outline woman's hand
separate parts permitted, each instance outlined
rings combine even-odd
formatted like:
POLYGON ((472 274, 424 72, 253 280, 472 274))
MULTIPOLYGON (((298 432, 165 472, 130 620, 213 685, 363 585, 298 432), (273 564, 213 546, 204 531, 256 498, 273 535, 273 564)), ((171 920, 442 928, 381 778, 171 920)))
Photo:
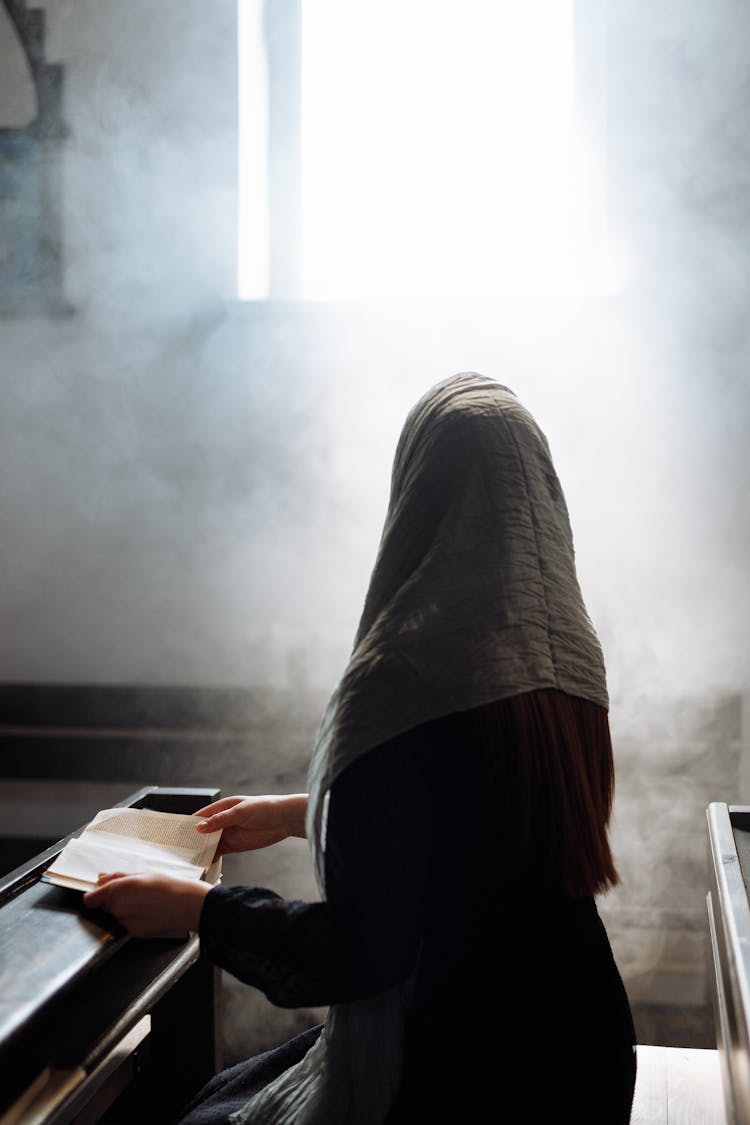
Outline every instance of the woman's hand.
POLYGON ((305 817, 307 806, 307 794, 247 796, 240 795, 223 798, 197 811, 196 815, 206 818, 195 825, 200 833, 208 833, 222 829, 222 834, 216 852, 216 857, 229 853, 255 850, 269 846, 291 836, 305 837, 305 817))
POLYGON ((97 888, 83 895, 83 903, 88 908, 99 908, 111 913, 132 936, 143 938, 154 937, 179 931, 197 932, 204 899, 213 886, 205 882, 162 875, 125 875, 121 873, 100 874, 97 888))

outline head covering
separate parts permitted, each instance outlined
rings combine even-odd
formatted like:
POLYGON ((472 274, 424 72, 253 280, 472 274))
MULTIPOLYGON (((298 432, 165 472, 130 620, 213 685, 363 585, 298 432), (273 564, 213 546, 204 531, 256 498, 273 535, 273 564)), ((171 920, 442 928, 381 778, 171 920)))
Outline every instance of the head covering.
MULTIPOLYGON (((308 834, 323 895, 327 796, 336 777, 362 754, 413 727, 448 714, 537 689, 556 688, 608 708, 603 652, 584 604, 576 574, 573 542, 566 504, 544 434, 510 389, 476 373, 462 373, 436 384, 417 403, 407 417, 395 453, 388 513, 351 657, 328 706, 316 740, 309 773, 308 834)), ((399 1084, 403 1026, 417 968, 408 981, 379 995, 330 1009, 324 1033, 303 1060, 248 1104, 246 1121, 376 1125, 383 1121, 399 1084)))

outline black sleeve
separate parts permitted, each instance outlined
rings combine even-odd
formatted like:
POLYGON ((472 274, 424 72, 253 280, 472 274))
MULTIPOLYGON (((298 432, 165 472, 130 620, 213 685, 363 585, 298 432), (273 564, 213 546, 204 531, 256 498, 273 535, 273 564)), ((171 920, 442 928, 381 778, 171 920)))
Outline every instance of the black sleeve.
POLYGON ((213 961, 242 980, 262 990, 270 1000, 281 1007, 320 1006, 356 999, 381 991, 407 976, 417 956, 427 900, 429 874, 437 836, 437 805, 429 787, 426 757, 417 729, 367 753, 339 775, 331 791, 326 844, 326 901, 314 903, 285 900, 270 890, 257 886, 213 888, 205 898, 200 924, 201 947, 213 961))

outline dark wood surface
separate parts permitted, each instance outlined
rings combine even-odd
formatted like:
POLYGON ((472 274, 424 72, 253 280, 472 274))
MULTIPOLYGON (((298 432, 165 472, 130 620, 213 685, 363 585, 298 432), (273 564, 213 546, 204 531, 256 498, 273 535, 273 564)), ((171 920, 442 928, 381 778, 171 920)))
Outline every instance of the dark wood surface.
MULTIPOLYGON (((131 940, 108 914, 83 909, 81 894, 39 882, 40 874, 65 843, 63 839, 0 881, 0 1073, 0 1112, 10 1105, 45 1067, 64 1070, 80 1067, 89 1075, 146 1014, 152 1019, 147 1055, 150 1063, 141 1067, 135 1087, 127 1092, 132 1112, 147 1102, 162 1105, 159 1114, 171 1115, 220 1065, 217 1046, 216 991, 218 973, 200 957, 198 938, 131 940)), ((218 789, 161 789, 146 786, 121 804, 188 813, 218 796, 218 789)), ((63 1108, 54 1121, 76 1120, 63 1108)))
POLYGON ((73 987, 79 975, 108 956, 127 940, 114 921, 82 910, 80 893, 37 882, 13 898, 0 909, 0 1043, 7 1043, 34 1019, 43 1018, 48 1005, 73 987))

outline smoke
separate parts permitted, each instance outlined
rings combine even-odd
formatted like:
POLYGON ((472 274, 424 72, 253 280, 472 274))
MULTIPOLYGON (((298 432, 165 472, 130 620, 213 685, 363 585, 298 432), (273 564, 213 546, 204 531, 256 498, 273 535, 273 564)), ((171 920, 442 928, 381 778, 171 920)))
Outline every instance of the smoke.
POLYGON ((746 424, 748 150, 742 123, 748 100, 743 5, 609 4, 606 155, 609 221, 630 257, 628 288, 606 299, 429 306, 274 306, 232 310, 236 165, 234 5, 188 6, 75 2, 49 6, 47 56, 65 66, 65 109, 70 133, 62 152, 65 288, 76 313, 71 322, 4 324, 5 365, 25 372, 5 393, 4 476, 7 483, 14 644, 7 658, 7 677, 55 678, 65 648, 75 678, 142 679, 195 683, 254 680, 252 633, 309 636, 311 661, 327 674, 346 657, 384 514, 390 459, 405 411, 428 385, 457 370, 478 369, 513 386, 549 435, 571 510, 584 591, 608 652, 613 695, 740 689, 746 680, 744 565, 747 555, 746 424), (34 599, 60 640, 29 661, 34 599), (321 665, 317 649, 330 621, 334 638, 321 665))
POLYGON ((697 964, 695 950, 673 952, 677 916, 699 936, 704 804, 737 795, 747 739, 740 701, 748 686, 748 500, 750 233, 750 11, 738 0, 609 0, 605 33, 607 210, 613 239, 627 250, 626 284, 610 296, 433 305, 234 305, 236 182, 234 2, 62 0, 47 6, 47 60, 64 65, 64 117, 70 132, 60 151, 64 282, 71 318, 3 320, 0 427, 0 537, 3 544, 0 674, 5 682, 229 686, 326 694, 346 662, 385 514, 391 458, 406 411, 429 385, 459 370, 478 370, 512 387, 546 432, 569 505, 582 588, 607 656, 618 767, 615 839, 624 882, 607 907, 623 959, 637 977, 667 959, 697 964))

